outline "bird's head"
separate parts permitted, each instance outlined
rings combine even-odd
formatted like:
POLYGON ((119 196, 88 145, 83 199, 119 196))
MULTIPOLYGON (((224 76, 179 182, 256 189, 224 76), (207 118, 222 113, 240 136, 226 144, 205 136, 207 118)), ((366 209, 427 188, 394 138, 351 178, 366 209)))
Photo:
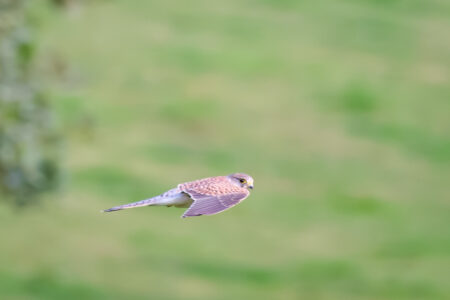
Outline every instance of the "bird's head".
POLYGON ((253 189, 254 185, 254 181, 252 177, 251 176, 244 173, 235 173, 228 175, 228 177, 232 183, 240 187, 248 189, 253 189))

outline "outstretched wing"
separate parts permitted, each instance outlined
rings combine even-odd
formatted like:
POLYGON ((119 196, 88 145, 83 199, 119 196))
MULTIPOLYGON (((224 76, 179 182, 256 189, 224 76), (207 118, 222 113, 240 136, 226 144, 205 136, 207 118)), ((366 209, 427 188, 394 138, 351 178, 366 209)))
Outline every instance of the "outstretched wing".
POLYGON ((189 193, 194 201, 190 207, 185 212, 182 217, 188 217, 204 215, 209 215, 216 214, 220 212, 230 208, 236 205, 249 196, 248 190, 247 192, 238 193, 222 195, 215 196, 198 194, 193 192, 189 193))
POLYGON ((249 194, 248 190, 230 184, 226 178, 220 177, 215 177, 207 179, 183 184, 179 185, 179 188, 190 196, 194 201, 190 207, 185 212, 182 217, 187 217, 216 214, 232 207, 236 205, 246 198, 247 198, 249 194))

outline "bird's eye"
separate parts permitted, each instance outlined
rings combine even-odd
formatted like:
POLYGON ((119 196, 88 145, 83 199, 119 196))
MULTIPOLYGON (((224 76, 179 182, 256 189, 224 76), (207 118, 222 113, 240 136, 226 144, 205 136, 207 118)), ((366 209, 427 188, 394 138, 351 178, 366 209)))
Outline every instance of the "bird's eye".
POLYGON ((240 183, 245 184, 247 181, 244 179, 240 179, 240 181, 239 179, 240 183))

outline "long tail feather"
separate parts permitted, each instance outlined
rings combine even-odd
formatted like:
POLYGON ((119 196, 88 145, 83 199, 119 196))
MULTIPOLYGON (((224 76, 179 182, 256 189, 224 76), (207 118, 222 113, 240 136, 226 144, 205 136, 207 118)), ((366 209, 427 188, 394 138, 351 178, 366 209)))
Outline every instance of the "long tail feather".
POLYGON ((138 207, 147 206, 154 204, 155 204, 156 200, 161 196, 157 196, 152 198, 136 202, 122 205, 113 207, 108 209, 102 210, 102 212, 110 212, 117 211, 125 209, 138 207))

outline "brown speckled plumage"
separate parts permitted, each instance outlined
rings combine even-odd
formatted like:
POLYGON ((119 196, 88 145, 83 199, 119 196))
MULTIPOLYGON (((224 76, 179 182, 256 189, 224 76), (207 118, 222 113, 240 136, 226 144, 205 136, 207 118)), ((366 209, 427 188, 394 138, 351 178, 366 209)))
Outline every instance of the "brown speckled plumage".
POLYGON ((236 173, 224 176, 211 177, 180 184, 175 188, 155 197, 145 200, 114 207, 104 211, 107 212, 143 206, 163 205, 167 206, 184 207, 189 207, 182 217, 188 217, 215 214, 232 207, 236 205, 249 196, 249 189, 253 189, 253 178, 247 174, 241 173, 236 173))
POLYGON ((247 192, 246 188, 242 188, 237 186, 231 185, 229 179, 225 176, 219 176, 215 177, 212 177, 184 183, 177 186, 179 189, 184 192, 190 191, 194 191, 200 194, 209 195, 222 195, 226 194, 243 192, 247 192))

